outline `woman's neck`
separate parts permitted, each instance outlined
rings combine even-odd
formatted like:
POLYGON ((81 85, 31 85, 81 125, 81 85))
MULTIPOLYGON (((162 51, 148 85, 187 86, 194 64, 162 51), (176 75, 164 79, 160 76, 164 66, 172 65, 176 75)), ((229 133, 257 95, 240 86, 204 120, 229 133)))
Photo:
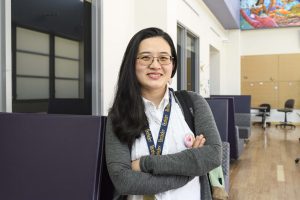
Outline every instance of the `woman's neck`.
POLYGON ((147 89, 142 90, 142 96, 148 100, 154 103, 156 107, 158 107, 165 94, 167 87, 165 89, 153 90, 145 90, 147 89))

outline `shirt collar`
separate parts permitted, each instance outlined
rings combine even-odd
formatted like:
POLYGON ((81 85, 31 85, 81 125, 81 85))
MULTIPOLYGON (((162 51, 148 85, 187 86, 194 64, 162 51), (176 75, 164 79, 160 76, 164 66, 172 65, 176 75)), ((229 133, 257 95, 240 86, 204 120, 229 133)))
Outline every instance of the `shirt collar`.
MULTIPOLYGON (((158 106, 157 109, 164 109, 165 107, 169 102, 169 93, 170 91, 168 86, 167 85, 166 90, 164 96, 158 106)), ((155 107, 156 108, 155 104, 149 100, 143 97, 142 98, 146 107, 150 106, 150 105, 155 107)))

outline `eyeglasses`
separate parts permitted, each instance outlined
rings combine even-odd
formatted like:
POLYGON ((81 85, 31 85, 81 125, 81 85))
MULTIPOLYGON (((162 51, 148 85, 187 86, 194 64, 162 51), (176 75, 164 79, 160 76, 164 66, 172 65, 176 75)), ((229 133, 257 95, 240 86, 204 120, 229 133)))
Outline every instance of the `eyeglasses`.
POLYGON ((140 64, 143 65, 148 66, 152 64, 154 60, 154 58, 156 58, 161 65, 166 65, 170 64, 173 59, 173 57, 168 55, 161 55, 157 57, 151 56, 153 55, 142 55, 136 58, 138 59, 140 64))

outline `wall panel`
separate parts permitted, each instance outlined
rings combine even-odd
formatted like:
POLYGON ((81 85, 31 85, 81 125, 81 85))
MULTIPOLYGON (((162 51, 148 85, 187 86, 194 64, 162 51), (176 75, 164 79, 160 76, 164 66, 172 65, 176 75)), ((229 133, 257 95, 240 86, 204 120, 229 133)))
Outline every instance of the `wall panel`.
POLYGON ((300 109, 300 54, 279 54, 277 55, 268 55, 246 56, 241 57, 241 94, 246 95, 252 95, 252 106, 257 106, 263 103, 270 103, 272 108, 284 108, 284 102, 288 99, 295 99, 295 108, 300 109))

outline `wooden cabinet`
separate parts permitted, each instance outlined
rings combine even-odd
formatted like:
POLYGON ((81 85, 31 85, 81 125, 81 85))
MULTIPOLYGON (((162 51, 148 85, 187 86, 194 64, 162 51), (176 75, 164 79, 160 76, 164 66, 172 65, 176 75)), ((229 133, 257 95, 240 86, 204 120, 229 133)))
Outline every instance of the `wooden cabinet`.
POLYGON ((300 109, 300 54, 281 54, 279 55, 268 55, 246 56, 241 56, 241 94, 246 95, 251 95, 252 97, 251 106, 258 106, 263 103, 270 103, 272 108, 282 108, 286 100, 291 98, 295 100, 295 108, 300 109))

